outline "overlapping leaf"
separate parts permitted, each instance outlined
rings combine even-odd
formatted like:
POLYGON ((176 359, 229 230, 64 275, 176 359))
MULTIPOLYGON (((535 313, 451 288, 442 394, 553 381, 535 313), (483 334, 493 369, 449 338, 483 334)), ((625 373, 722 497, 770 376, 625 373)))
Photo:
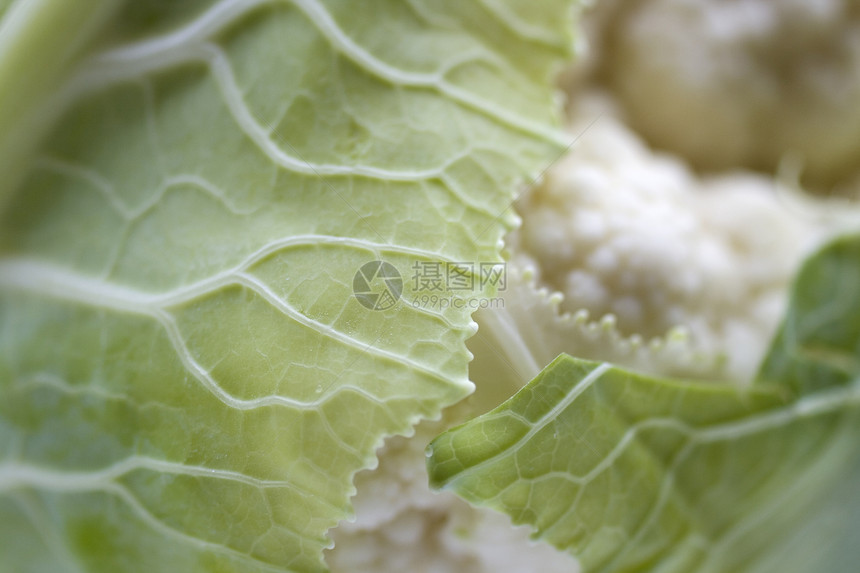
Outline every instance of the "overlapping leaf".
MULTIPOLYGON (((495 262, 515 186, 558 154, 549 74, 569 46, 567 2, 555 0, 527 6, 520 2, 256 0, 166 2, 128 1, 85 62, 58 91, 51 108, 66 110, 29 163, 25 183, 3 193, 14 197, 0 224, 0 567, 9 571, 320 571, 327 530, 347 515, 353 473, 374 463, 374 451, 385 435, 407 432, 416 419, 431 417, 469 392, 464 341, 473 330, 468 308, 412 306, 422 286, 410 280, 415 263, 495 262), (403 277, 402 299, 389 310, 369 311, 352 294, 354 274, 374 259, 392 264, 403 277)), ((0 76, 0 90, 16 79, 0 76)), ((462 296, 481 296, 480 285, 462 296)))
POLYGON ((510 513, 515 523, 531 523, 539 537, 578 556, 586 571, 724 572, 729 571, 843 571, 846 563, 856 563, 860 498, 856 477, 860 461, 860 266, 860 236, 841 238, 810 259, 796 281, 788 315, 754 385, 750 388, 649 378, 602 364, 561 356, 519 393, 498 408, 438 437, 431 445, 430 474, 435 486, 449 488, 471 501, 510 513))

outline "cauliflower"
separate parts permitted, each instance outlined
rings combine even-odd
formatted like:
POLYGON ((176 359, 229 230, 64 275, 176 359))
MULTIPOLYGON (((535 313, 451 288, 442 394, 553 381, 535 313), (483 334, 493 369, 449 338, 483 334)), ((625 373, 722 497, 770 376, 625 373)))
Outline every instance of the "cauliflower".
POLYGON ((807 3, 748 0, 723 4, 701 0, 657 0, 643 3, 599 2, 582 19, 590 41, 581 59, 561 76, 568 93, 568 132, 577 141, 515 205, 521 225, 506 238, 509 278, 503 308, 478 310, 475 317, 481 328, 468 344, 475 357, 469 368, 477 393, 438 423, 423 424, 410 439, 394 438, 380 451, 379 469, 359 475, 355 520, 338 527, 329 560, 335 571, 466 571, 470 572, 577 571, 578 563, 566 555, 546 551, 491 511, 475 508, 445 494, 429 493, 422 470, 424 446, 439 429, 492 408, 531 379, 560 352, 621 364, 654 374, 737 381, 750 381, 785 310, 788 284, 800 260, 838 229, 857 225, 854 207, 841 219, 836 209, 801 198, 794 182, 772 172, 789 151, 803 160, 804 176, 830 184, 851 175, 860 139, 860 109, 855 105, 860 87, 860 36, 856 14, 838 0, 807 3))
POLYGON ((602 28, 593 34, 597 61, 590 64, 596 77, 613 91, 630 125, 652 145, 673 152, 698 169, 719 170, 750 168, 772 173, 787 156, 802 163, 805 182, 825 190, 840 186, 846 194, 856 185, 857 159, 860 149, 860 53, 860 14, 853 0, 735 0, 726 3, 707 0, 650 0, 642 2, 608 2, 601 20, 602 28))
POLYGON ((800 259, 827 234, 821 224, 787 202, 789 192, 768 176, 742 172, 710 177, 697 177, 679 158, 652 151, 602 103, 604 99, 590 94, 580 101, 572 119, 571 133, 584 133, 580 141, 517 206, 524 222, 508 239, 514 265, 533 270, 538 283, 564 294, 561 311, 573 313, 585 308, 594 316, 614 315, 620 332, 647 338, 661 336, 676 326, 686 329, 701 352, 726 356, 730 363, 725 374, 734 379, 750 379, 784 310, 785 288, 800 259), (599 117, 589 129, 585 119, 599 117))
POLYGON ((850 0, 602 0, 583 13, 581 57, 559 76, 557 98, 549 80, 572 53, 574 0, 382 1, 307 0, 95 1, 85 10, 66 0, 0 0, 0 333, 0 569, 4 571, 362 573, 487 573, 844 571, 860 562, 860 545, 843 533, 860 531, 860 300, 860 235, 832 236, 858 227, 860 127, 860 12, 850 0))

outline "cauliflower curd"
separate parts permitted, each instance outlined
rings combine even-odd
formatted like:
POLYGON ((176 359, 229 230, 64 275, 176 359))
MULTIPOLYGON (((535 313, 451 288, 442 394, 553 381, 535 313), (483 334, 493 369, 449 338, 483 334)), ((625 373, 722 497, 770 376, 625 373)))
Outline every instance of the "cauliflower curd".
POLYGON ((594 64, 599 80, 608 85, 625 111, 631 126, 654 145, 677 154, 699 169, 721 170, 745 167, 772 173, 788 155, 802 164, 804 181, 826 192, 836 186, 848 194, 858 170, 857 156, 860 152, 860 57, 860 13, 855 2, 843 0, 734 0, 728 3, 705 0, 651 0, 644 2, 607 3, 605 25, 596 38, 602 59, 594 64))
POLYGON ((706 353, 725 355, 730 362, 728 372, 732 379, 750 379, 783 310, 785 287, 801 257, 824 235, 819 223, 791 206, 788 189, 779 190, 772 178, 748 172, 705 177, 697 176, 677 158, 652 151, 608 110, 598 116, 599 97, 589 105, 578 106, 571 132, 585 130, 580 141, 518 205, 524 223, 510 238, 515 266, 534 269, 538 282, 565 295, 560 309, 572 313, 586 308, 595 318, 612 313, 621 332, 652 338, 680 325, 691 333, 691 343, 706 353), (589 129, 581 119, 599 117, 589 129))

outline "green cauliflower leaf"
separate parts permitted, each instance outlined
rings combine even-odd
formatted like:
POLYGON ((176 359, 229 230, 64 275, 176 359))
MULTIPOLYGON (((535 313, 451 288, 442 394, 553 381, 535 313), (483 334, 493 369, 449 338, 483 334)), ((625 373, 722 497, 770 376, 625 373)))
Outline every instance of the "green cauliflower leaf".
POLYGON ((795 283, 787 315, 754 385, 744 386, 653 378, 599 363, 561 356, 503 405, 437 437, 428 448, 428 466, 432 485, 452 490, 470 502, 509 513, 515 523, 532 525, 536 536, 574 554, 588 572, 760 572, 847 571, 857 564, 860 517, 860 290, 860 235, 839 238, 807 261, 795 283))
MULTIPOLYGON (((28 133, 37 115, 45 125, 26 153, 4 157, 11 135, 3 131, 0 159, 20 172, 0 185, 0 423, 0 570, 17 572, 322 571, 327 530, 349 516, 353 474, 376 463, 375 450, 386 436, 409 433, 416 422, 469 395, 465 339, 475 332, 469 305, 414 306, 421 287, 410 280, 415 265, 500 261, 500 239, 514 219, 507 209, 518 184, 537 174, 561 149, 550 76, 569 54, 570 2, 460 1, 224 0, 103 2, 87 12, 71 1, 13 2, 0 26, 0 101, 31 102, 26 117, 0 109, 0 123, 28 133), (18 84, 22 54, 38 69, 43 57, 52 67, 29 85, 18 84), (56 49, 89 25, 74 59, 56 49), (46 36, 45 18, 57 26, 46 36)), ((493 289, 487 284, 459 298, 484 296, 493 289)))

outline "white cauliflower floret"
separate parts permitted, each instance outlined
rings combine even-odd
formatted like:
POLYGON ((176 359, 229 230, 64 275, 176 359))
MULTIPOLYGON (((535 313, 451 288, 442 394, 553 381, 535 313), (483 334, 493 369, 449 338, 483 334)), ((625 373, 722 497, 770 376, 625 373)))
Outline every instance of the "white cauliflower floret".
POLYGON ((378 469, 358 474, 356 482, 358 493, 353 499, 356 515, 355 522, 345 522, 331 532, 336 546, 325 558, 334 573, 521 573, 531 571, 546 573, 575 573, 580 569, 574 558, 546 544, 529 540, 530 530, 526 527, 512 527, 508 517, 490 510, 475 508, 453 494, 431 492, 427 480, 424 449, 431 439, 451 424, 451 411, 447 423, 427 422, 418 426, 412 438, 394 437, 379 451, 380 463, 378 469))
MULTIPOLYGON (((544 182, 518 203, 523 226, 509 238, 515 265, 534 269, 539 283, 564 294, 562 311, 588 310, 592 316, 615 315, 620 332, 653 338, 680 324, 691 332, 695 348, 728 356, 730 373, 737 378, 750 378, 781 315, 787 285, 803 255, 824 236, 815 220, 787 206, 771 178, 748 174, 699 179, 677 159, 653 153, 624 125, 606 112, 582 137, 571 152, 548 172, 544 182)), ((593 110, 578 112, 582 122, 596 114, 593 110)), ((577 347, 567 351, 577 355, 577 347)))
POLYGON ((648 0, 640 2, 616 2, 610 6, 611 20, 595 34, 595 56, 604 61, 591 63, 600 79, 610 86, 628 115, 627 120, 648 142, 684 157, 696 167, 711 169, 746 167, 773 172, 787 154, 803 163, 805 181, 824 186, 847 183, 857 173, 860 148, 860 16, 856 0, 733 0, 725 3, 711 0, 648 0))

